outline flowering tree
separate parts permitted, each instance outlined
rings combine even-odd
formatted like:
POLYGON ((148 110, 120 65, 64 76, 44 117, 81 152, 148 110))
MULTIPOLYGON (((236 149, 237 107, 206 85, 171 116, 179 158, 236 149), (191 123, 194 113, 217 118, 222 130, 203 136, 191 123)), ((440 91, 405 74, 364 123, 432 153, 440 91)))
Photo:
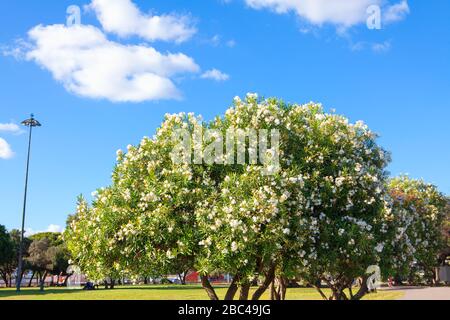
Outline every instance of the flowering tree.
MULTIPOLYGON (((78 200, 77 210, 75 215, 70 218, 71 222, 64 234, 64 239, 73 259, 70 263, 76 263, 92 281, 105 281, 105 286, 108 287, 108 279, 113 289, 115 279, 120 279, 123 274, 115 268, 115 263, 119 257, 117 251, 113 248, 109 246, 107 235, 108 229, 108 216, 96 208, 96 202, 93 203, 93 208, 90 207, 84 198, 80 196, 78 200)), ((105 194, 109 191, 102 190, 105 194)))
MULTIPOLYGON (((324 113, 320 105, 311 105, 293 107, 288 112, 286 127, 292 132, 285 148, 285 169, 291 176, 299 181, 297 187, 291 191, 291 196, 288 201, 291 206, 291 215, 296 218, 288 253, 294 267, 302 278, 313 284, 319 281, 326 282, 334 294, 328 299, 359 299, 367 292, 365 271, 369 266, 379 264, 384 254, 384 247, 387 236, 384 218, 386 204, 384 183, 386 179, 385 168, 389 160, 389 155, 376 144, 376 135, 361 122, 350 124, 346 118, 338 115, 324 113), (351 290, 353 281, 359 277, 363 278, 361 290, 354 296, 351 290), (347 287, 350 291, 350 297, 344 292, 347 287)), ((318 286, 316 287, 323 297, 327 298, 318 286)))
POLYGON ((447 199, 436 187, 421 180, 417 180, 411 179, 406 176, 401 176, 390 181, 389 185, 389 189, 392 199, 392 207, 391 216, 393 237, 392 241, 389 245, 389 250, 392 256, 392 273, 399 278, 405 278, 411 281, 421 278, 421 272, 427 280, 431 282, 435 278, 434 269, 439 264, 438 260, 440 252, 445 245, 442 230, 446 212, 447 199))
POLYGON ((449 261, 447 261, 450 256, 450 199, 448 196, 447 199, 447 203, 445 211, 446 213, 446 218, 445 218, 442 230, 442 234, 444 239, 444 247, 442 248, 439 260, 441 265, 445 265, 447 262, 447 265, 449 261))
POLYGON ((91 279, 102 279, 106 277, 116 279, 126 275, 137 278, 141 276, 159 276, 176 270, 181 272, 192 268, 199 241, 194 211, 197 203, 209 195, 212 183, 201 166, 191 166, 186 163, 177 164, 172 161, 172 153, 177 144, 173 139, 173 133, 179 129, 193 130, 202 126, 200 119, 190 115, 181 114, 168 116, 154 139, 144 138, 138 147, 129 146, 128 153, 118 152, 117 157, 118 163, 114 171, 112 186, 96 191, 93 207, 89 208, 84 200, 80 201, 77 211, 65 236, 69 243, 69 247, 74 253, 75 260, 91 279))
POLYGON ((284 299, 287 279, 299 276, 312 284, 325 280, 332 289, 333 295, 325 298, 339 299, 360 298, 368 291, 364 281, 359 293, 347 297, 345 289, 350 288, 355 278, 365 276, 367 267, 382 261, 388 234, 385 216, 387 202, 385 195, 386 165, 390 157, 376 143, 376 136, 362 123, 351 124, 342 116, 325 113, 319 104, 287 105, 276 99, 261 100, 255 95, 248 95, 244 101, 235 97, 234 106, 223 115, 206 124, 193 115, 184 114, 168 116, 154 138, 144 138, 139 146, 129 146, 127 154, 118 151, 118 163, 114 171, 112 186, 98 191, 91 208, 81 199, 76 215, 66 233, 66 238, 75 259, 89 276, 95 279, 110 277, 162 274, 172 271, 180 265, 196 269, 201 273, 202 283, 211 299, 219 299, 207 276, 218 271, 232 274, 234 278, 225 299, 233 299, 240 287, 240 299, 249 299, 251 283, 259 282, 260 286, 250 297, 258 300, 270 285, 281 284, 277 296, 284 299), (217 150, 210 155, 214 161, 191 161, 193 157, 178 150, 174 135, 180 128, 195 136, 196 130, 212 129, 215 133, 204 137, 205 146, 188 145, 204 155, 210 153, 210 145, 224 140, 219 137, 237 130, 248 132, 245 139, 233 138, 231 157, 217 150), (264 142, 265 148, 252 143, 253 132, 259 132, 257 139, 264 142), (245 147, 245 163, 238 162, 240 147, 245 147), (179 153, 184 161, 174 161, 174 151, 179 153), (278 134, 267 137, 271 131, 278 134))

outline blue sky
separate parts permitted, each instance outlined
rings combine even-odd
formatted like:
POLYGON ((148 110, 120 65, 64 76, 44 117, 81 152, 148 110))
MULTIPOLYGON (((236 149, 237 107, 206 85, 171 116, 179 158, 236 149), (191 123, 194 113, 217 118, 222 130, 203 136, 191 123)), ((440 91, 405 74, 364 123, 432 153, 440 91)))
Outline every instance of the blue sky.
POLYGON ((64 226, 67 215, 74 211, 77 194, 88 195, 99 187, 108 185, 117 150, 139 142, 142 137, 153 135, 165 113, 196 112, 208 119, 225 111, 235 96, 253 92, 266 96, 277 96, 289 102, 320 102, 355 121, 363 120, 380 135, 379 143, 392 153, 393 161, 389 168, 392 174, 408 173, 438 185, 443 192, 450 194, 450 128, 450 1, 362 0, 363 4, 380 4, 382 29, 369 30, 359 9, 344 11, 337 1, 320 0, 312 7, 307 5, 312 0, 298 0, 298 6, 286 6, 286 0, 199 0, 195 1, 167 0, 142 1, 118 0, 119 5, 136 5, 132 11, 110 9, 100 0, 89 10, 82 10, 82 36, 65 27, 67 6, 71 5, 86 6, 92 0, 46 1, 17 0, 0 3, 0 223, 11 229, 19 227, 22 203, 27 137, 14 126, 33 112, 44 126, 34 131, 27 227, 33 230, 47 230, 50 225, 64 226), (75 48, 87 56, 74 58, 78 67, 87 74, 77 75, 67 67, 73 61, 62 51, 61 56, 47 48, 59 48, 68 36, 88 43, 75 48), (152 31, 147 23, 153 16, 166 14, 167 20, 152 31), (154 48, 152 62, 137 55, 138 48, 147 54, 150 47, 154 48), (92 35, 99 50, 93 54, 87 39, 92 35), (38 25, 43 25, 33 37, 26 34, 38 25), (134 13, 133 26, 126 15, 134 13), (125 16, 113 16, 122 11, 125 16))

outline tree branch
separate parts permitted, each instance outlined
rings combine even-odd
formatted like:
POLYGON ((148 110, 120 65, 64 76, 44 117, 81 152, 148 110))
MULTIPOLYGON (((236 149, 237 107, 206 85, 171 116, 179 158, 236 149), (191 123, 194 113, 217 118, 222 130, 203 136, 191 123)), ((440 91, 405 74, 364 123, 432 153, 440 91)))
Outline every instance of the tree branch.
POLYGON ((224 300, 228 301, 232 301, 234 298, 238 289, 238 282, 240 279, 240 275, 238 274, 234 276, 231 284, 227 291, 226 295, 224 300))
POLYGON ((203 288, 205 289, 209 297, 212 301, 218 301, 219 299, 207 276, 206 275, 202 275, 201 278, 203 288))
POLYGON ((273 281, 275 277, 275 266, 272 266, 268 272, 267 273, 265 279, 263 283, 255 292, 252 297, 252 300, 257 301, 255 300, 259 300, 264 293, 273 281))
POLYGON ((362 281, 361 286, 359 290, 352 298, 352 300, 361 300, 368 292, 367 281, 368 277, 367 276, 363 276, 365 277, 362 277, 362 281))

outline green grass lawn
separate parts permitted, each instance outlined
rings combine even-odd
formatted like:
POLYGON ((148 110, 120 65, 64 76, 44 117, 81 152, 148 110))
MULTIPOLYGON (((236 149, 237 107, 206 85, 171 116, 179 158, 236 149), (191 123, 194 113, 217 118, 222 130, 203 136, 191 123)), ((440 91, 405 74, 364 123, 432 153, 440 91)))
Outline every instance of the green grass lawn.
MULTIPOLYGON (((113 290, 107 290, 101 289, 93 291, 69 290, 61 288, 51 288, 40 294, 39 289, 31 288, 27 288, 22 290, 21 294, 17 294, 14 289, 0 289, 0 300, 207 300, 208 298, 204 290, 199 286, 181 286, 173 285, 171 286, 132 286, 118 287, 113 290)), ((320 296, 315 289, 304 288, 289 289, 287 295, 287 300, 321 300, 320 296)), ((367 295, 365 300, 395 300, 403 296, 403 293, 398 291, 380 291, 379 293, 367 295)), ((227 288, 217 288, 217 294, 222 298, 225 294, 227 288)), ((263 298, 267 300, 268 296, 267 291, 263 298)))

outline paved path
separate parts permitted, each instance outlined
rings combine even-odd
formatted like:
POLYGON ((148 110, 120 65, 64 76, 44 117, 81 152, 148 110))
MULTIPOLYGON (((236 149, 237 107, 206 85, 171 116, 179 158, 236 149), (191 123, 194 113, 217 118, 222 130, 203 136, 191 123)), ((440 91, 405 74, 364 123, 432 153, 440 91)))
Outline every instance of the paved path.
POLYGON ((404 292, 404 296, 399 300, 450 300, 450 287, 395 287, 397 288, 385 289, 388 290, 396 290, 404 292))

